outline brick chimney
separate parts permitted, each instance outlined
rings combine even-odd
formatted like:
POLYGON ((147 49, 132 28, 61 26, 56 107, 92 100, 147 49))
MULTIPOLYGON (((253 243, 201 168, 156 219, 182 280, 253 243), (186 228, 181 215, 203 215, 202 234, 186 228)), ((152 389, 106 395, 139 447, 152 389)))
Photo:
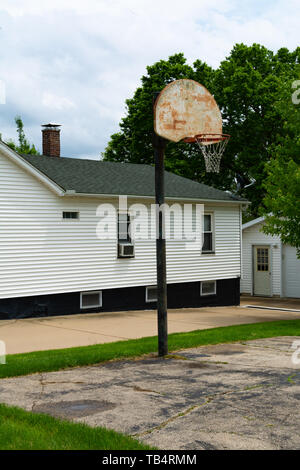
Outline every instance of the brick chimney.
POLYGON ((60 128, 59 130, 60 125, 54 124, 49 124, 42 125, 43 147, 43 155, 49 156, 52 157, 60 157, 60 128))

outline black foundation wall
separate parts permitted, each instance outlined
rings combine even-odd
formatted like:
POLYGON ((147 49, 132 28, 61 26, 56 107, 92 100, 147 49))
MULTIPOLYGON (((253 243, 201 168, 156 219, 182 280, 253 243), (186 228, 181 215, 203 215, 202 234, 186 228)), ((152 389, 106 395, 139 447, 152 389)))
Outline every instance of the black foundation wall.
MULTIPOLYGON (((102 290, 102 307, 90 309, 80 309, 80 292, 61 294, 43 295, 6 299, 0 299, 0 319, 36 317, 74 314, 83 313, 135 310, 156 309, 156 302, 146 303, 146 286, 126 288, 110 289, 102 290)), ((217 280, 216 295, 200 296, 200 282, 193 282, 170 284, 168 286, 168 308, 192 308, 210 306, 240 305, 240 278, 217 280)))

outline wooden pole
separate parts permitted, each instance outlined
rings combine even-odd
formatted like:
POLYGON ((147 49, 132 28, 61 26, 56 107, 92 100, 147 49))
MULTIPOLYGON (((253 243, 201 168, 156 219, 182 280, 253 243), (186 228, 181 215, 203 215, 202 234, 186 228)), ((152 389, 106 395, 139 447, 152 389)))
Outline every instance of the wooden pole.
POLYGON ((156 247, 157 269, 157 310, 158 332, 158 352, 159 356, 164 356, 168 354, 168 336, 167 313, 167 291, 166 268, 166 243, 164 230, 165 228, 164 211, 160 209, 165 200, 164 173, 164 154, 167 141, 154 133, 153 140, 155 159, 155 183, 156 205, 157 214, 156 221, 158 224, 158 230, 156 230, 156 247))

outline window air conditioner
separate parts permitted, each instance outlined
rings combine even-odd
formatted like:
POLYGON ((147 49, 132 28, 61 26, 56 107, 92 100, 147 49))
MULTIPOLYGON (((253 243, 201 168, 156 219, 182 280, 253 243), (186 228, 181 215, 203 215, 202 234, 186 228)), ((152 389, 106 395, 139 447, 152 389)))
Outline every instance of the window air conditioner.
POLYGON ((118 252, 119 257, 124 258, 130 257, 134 257, 134 245, 132 244, 119 244, 119 250, 118 248, 119 254, 118 252))

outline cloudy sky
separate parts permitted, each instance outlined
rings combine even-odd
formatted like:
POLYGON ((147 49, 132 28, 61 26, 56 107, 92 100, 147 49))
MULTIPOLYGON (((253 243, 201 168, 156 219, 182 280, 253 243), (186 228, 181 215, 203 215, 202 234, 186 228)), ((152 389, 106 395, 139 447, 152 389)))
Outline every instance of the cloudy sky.
POLYGON ((91 158, 98 158, 109 140, 111 134, 118 130, 118 123, 125 112, 124 99, 131 97, 145 71, 146 66, 178 52, 183 52, 191 65, 197 57, 212 66, 217 66, 229 53, 235 43, 242 42, 250 45, 255 41, 275 51, 281 47, 296 48, 299 44, 300 0, 91 0, 52 0, 45 2, 38 0, 0 0, 0 79, 6 89, 6 104, 0 104, 0 129, 3 139, 16 138, 14 118, 18 114, 24 120, 26 135, 41 150, 40 124, 51 122, 62 124, 62 155, 91 158))

